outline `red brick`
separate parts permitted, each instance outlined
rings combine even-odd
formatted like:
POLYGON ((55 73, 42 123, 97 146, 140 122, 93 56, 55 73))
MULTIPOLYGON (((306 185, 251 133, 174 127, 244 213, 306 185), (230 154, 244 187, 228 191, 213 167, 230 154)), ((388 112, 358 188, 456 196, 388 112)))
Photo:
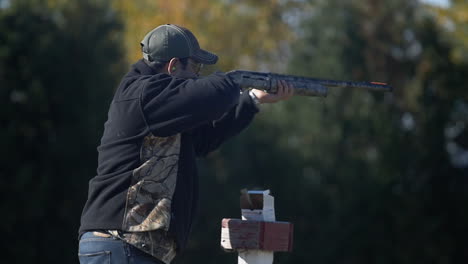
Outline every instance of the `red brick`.
POLYGON ((222 219, 222 228, 226 235, 222 235, 222 239, 221 243, 226 250, 249 249, 256 249, 268 251, 284 252, 288 252, 292 251, 293 228, 293 224, 288 222, 269 222, 235 219, 222 219))

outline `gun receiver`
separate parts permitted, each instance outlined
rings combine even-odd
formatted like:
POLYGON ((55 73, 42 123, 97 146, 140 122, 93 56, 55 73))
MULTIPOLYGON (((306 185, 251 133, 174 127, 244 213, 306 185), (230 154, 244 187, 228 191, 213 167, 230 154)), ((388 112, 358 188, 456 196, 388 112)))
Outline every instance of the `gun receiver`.
POLYGON ((283 80, 293 85, 295 90, 295 95, 327 97, 329 87, 343 87, 360 88, 377 91, 390 92, 392 91, 392 87, 384 83, 372 82, 359 82, 341 81, 320 79, 296 76, 271 73, 267 73, 248 71, 237 70, 226 73, 230 78, 243 89, 255 88, 256 89, 266 90, 267 92, 276 93, 279 80, 283 80))

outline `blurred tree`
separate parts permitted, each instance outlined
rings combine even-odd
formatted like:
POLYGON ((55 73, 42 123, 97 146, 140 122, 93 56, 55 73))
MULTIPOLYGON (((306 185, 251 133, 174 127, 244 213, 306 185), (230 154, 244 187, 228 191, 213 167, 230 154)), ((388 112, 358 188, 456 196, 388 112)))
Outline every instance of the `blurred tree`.
POLYGON ((97 154, 95 150, 100 136, 113 90, 123 69, 119 60, 122 55, 119 43, 121 38, 121 22, 110 7, 108 1, 70 1, 53 9, 47 7, 48 2, 39 0, 16 0, 0 10, 0 102, 2 109, 0 116, 1 127, 0 136, 1 145, 0 156, 3 161, 0 170, 0 183, 3 189, 1 209, 4 213, 1 228, 7 246, 4 261, 10 263, 77 263, 77 233, 80 215, 86 196, 87 182, 95 173, 97 154))
POLYGON ((452 41, 455 45, 450 55, 450 59, 456 63, 460 63, 468 61, 468 2, 463 0, 452 0, 450 8, 430 7, 432 11, 436 14, 436 18, 439 25, 444 28, 448 38, 452 41))
POLYGON ((197 1, 112 1, 113 9, 107 0, 17 0, 0 2, 0 88, 1 158, 5 161, 0 168, 0 184, 4 187, 1 209, 4 213, 1 230, 9 244, 5 259, 11 263, 43 262, 76 263, 76 233, 89 179, 95 174, 96 152, 112 91, 123 72, 122 65, 140 59, 139 42, 147 31, 162 23, 178 23, 193 30, 203 46, 221 55, 220 67, 226 70, 242 67, 260 70, 283 71, 289 56, 288 44, 295 36, 288 27, 298 22, 297 13, 307 19, 297 31, 298 40, 291 50, 294 54, 289 70, 292 74, 325 78, 386 81, 396 87, 393 96, 363 91, 333 90, 327 99, 299 98, 273 106, 264 106, 252 127, 201 163, 201 213, 188 251, 177 258, 176 263, 236 263, 236 254, 224 254, 219 248, 219 226, 221 217, 239 217, 238 192, 241 188, 270 188, 277 199, 277 219, 295 222, 295 249, 293 254, 278 254, 276 263, 462 263, 467 261, 465 239, 467 215, 467 163, 468 92, 465 87, 468 61, 466 57, 466 3, 454 0, 449 9, 436 9, 423 6, 417 1, 351 0, 287 1, 197 1), (122 62, 122 42, 128 52, 127 62, 122 62))
POLYGON ((459 41, 451 41, 445 37, 445 29, 434 24, 434 17, 416 1, 314 1, 316 10, 305 23, 302 37, 294 49, 295 57, 291 65, 291 71, 298 74, 323 77, 390 82, 395 88, 393 96, 350 90, 333 91, 324 103, 290 101, 285 107, 289 112, 284 119, 274 119, 277 134, 285 135, 275 142, 300 154, 293 157, 301 161, 290 162, 304 168, 303 179, 299 178, 294 209, 305 213, 293 219, 298 222, 297 252, 289 258, 295 263, 315 262, 320 263, 459 263, 467 260, 463 235, 467 230, 464 223, 468 217, 464 208, 467 201, 467 161, 454 164, 447 132, 466 125, 467 120, 453 119, 465 113, 468 92, 466 86, 467 60, 450 60, 451 54, 461 47, 459 41), (308 120, 306 125, 297 126, 297 120, 308 120), (316 205, 304 204, 299 201, 310 201, 316 205))
MULTIPOLYGON (((297 75, 339 79, 385 81, 394 86, 394 94, 382 94, 363 91, 333 90, 326 99, 296 98, 289 102, 273 106, 264 106, 253 126, 238 138, 230 142, 203 164, 202 193, 202 212, 194 242, 198 250, 210 251, 220 242, 201 239, 219 236, 219 218, 224 217, 239 217, 238 190, 244 187, 271 188, 277 199, 278 219, 295 222, 295 249, 293 254, 278 254, 276 263, 458 263, 467 261, 465 238, 467 215, 464 205, 468 202, 467 155, 458 141, 468 123, 466 79, 468 60, 453 57, 454 52, 466 44, 450 37, 451 32, 446 27, 437 25, 434 11, 416 1, 329 1, 310 1, 312 9, 298 33, 298 41, 292 50, 294 57, 290 65, 290 72, 297 75)), ((235 254, 225 255, 219 251, 218 255, 205 256, 205 263, 235 263, 235 254)), ((201 253, 192 251, 181 260, 198 259, 201 253)))
POLYGON ((284 64, 288 51, 288 43, 292 40, 293 35, 284 16, 289 11, 295 10, 301 5, 300 1, 282 1, 276 0, 260 1, 243 0, 239 1, 221 0, 193 1, 183 0, 163 1, 141 0, 132 1, 116 0, 115 5, 125 19, 126 45, 130 63, 141 58, 140 42, 144 35, 155 27, 162 24, 171 23, 187 27, 196 35, 200 42, 201 46, 216 53, 220 56, 219 67, 224 70, 229 70, 240 67, 255 69, 266 67, 284 70, 284 64), (279 65, 267 65, 272 62, 284 62, 279 65))

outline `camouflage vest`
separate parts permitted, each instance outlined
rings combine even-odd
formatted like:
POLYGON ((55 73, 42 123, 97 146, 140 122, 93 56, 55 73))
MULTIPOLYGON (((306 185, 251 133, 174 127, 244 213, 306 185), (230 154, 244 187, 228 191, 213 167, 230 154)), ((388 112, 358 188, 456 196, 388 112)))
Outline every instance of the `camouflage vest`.
POLYGON ((174 238, 168 234, 169 227, 171 219, 171 202, 175 190, 177 177, 181 138, 180 134, 168 137, 156 137, 150 134, 144 138, 141 150, 140 157, 143 164, 133 171, 132 182, 127 194, 125 210, 122 228, 123 233, 119 234, 113 233, 114 235, 118 236, 126 242, 168 264, 172 261, 176 253, 176 243, 174 238))

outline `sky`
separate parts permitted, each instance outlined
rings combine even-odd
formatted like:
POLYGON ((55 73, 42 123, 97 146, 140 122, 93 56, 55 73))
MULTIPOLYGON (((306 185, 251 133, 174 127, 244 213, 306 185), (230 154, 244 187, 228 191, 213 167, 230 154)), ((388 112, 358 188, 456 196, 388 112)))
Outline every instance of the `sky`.
POLYGON ((431 4, 442 7, 448 7, 450 3, 449 4, 450 0, 420 0, 425 3, 431 4))
POLYGON ((7 8, 9 5, 10 1, 8 0, 0 0, 0 8, 7 8))

